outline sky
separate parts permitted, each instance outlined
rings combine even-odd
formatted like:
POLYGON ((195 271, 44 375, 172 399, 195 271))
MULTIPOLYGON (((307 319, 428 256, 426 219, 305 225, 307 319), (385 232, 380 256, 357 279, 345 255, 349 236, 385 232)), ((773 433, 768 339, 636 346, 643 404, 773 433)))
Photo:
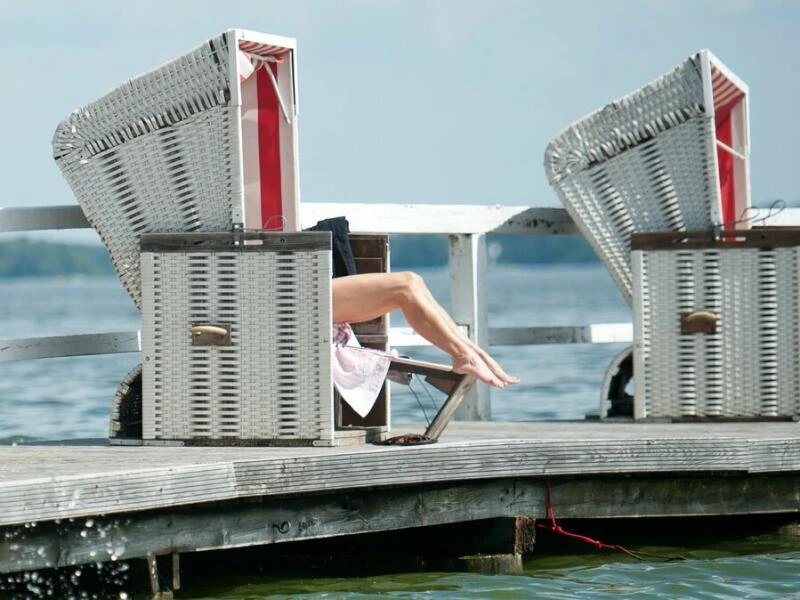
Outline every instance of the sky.
POLYGON ((794 176, 798 169, 793 140, 800 139, 800 68, 800 1, 783 0, 270 0, 250 1, 168 0, 42 2, 29 0, 0 0, 0 140, 0 207, 75 204, 75 200, 51 157, 51 138, 58 123, 74 109, 96 99, 129 78, 182 54, 222 31, 235 27, 297 38, 298 52, 300 186, 303 202, 371 202, 559 206, 543 172, 543 154, 548 141, 573 121, 667 72, 697 50, 707 47, 750 86, 751 184, 753 203, 800 199, 794 176))

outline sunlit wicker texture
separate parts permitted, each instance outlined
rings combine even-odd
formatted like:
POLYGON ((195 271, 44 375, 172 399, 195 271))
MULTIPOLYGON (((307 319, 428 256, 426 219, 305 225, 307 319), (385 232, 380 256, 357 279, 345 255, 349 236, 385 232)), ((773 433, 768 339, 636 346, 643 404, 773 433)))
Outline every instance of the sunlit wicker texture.
MULTIPOLYGON (((88 219, 108 249, 116 271, 136 304, 140 307, 138 241, 141 233, 154 232, 229 231, 234 223, 242 222, 251 226, 246 212, 243 173, 246 169, 242 145, 242 96, 237 59, 240 47, 259 59, 284 58, 293 46, 293 40, 232 29, 156 69, 129 80, 105 96, 77 110, 58 126, 53 141, 54 156, 88 219), (275 39, 287 47, 268 44, 275 39)), ((299 201, 294 150, 296 122, 292 120, 281 144, 281 166, 287 204, 299 201)), ((293 68, 285 67, 288 74, 282 85, 293 90, 293 68)), ((293 94, 288 108, 293 120, 294 100, 293 94)))
POLYGON ((334 440, 330 351, 331 319, 330 296, 330 252, 326 234, 283 234, 266 245, 247 245, 240 249, 148 250, 142 251, 143 289, 143 440, 238 440, 332 444, 334 440), (193 346, 191 327, 205 324, 230 326, 231 345, 193 346), (314 246, 297 249, 296 243, 314 246))
MULTIPOLYGON (((629 250, 631 234, 636 232, 709 229, 722 222, 715 124, 715 100, 730 103, 729 89, 745 94, 719 75, 721 67, 709 66, 712 55, 704 50, 685 61, 673 70, 633 93, 617 100, 572 124, 551 141, 545 153, 545 166, 548 178, 574 221, 608 269, 628 303, 633 303, 629 250)), ((737 209, 749 203, 745 159, 737 209)), ((745 158, 747 153, 746 119, 738 140, 745 158)))
POLYGON ((158 69, 126 83, 99 100, 76 111, 58 127, 54 140, 54 151, 57 161, 89 221, 100 235, 110 254, 118 275, 138 306, 139 302, 139 234, 150 231, 222 231, 230 229, 232 221, 232 199, 239 191, 233 188, 239 180, 230 176, 236 108, 227 104, 228 93, 227 76, 222 67, 227 61, 227 48, 222 38, 217 38, 158 69))
POLYGON ((800 415, 800 296, 798 292, 800 251, 798 246, 770 248, 744 247, 731 242, 704 249, 638 250, 633 251, 635 337, 634 368, 636 386, 634 412, 635 418, 728 417, 788 417, 800 415), (681 314, 707 310, 717 316, 716 333, 681 333, 681 314))

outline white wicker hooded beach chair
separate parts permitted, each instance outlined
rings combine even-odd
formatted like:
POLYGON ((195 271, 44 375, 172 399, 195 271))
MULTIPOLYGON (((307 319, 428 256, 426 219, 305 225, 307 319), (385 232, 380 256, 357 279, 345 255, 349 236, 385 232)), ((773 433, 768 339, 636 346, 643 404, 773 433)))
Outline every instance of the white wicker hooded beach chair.
MULTIPOLYGON (((300 232, 297 154, 297 101, 294 39, 231 29, 164 65, 128 81, 96 101, 77 109, 57 127, 53 142, 54 157, 91 225, 99 232, 123 284, 142 313, 142 363, 123 380, 112 409, 111 438, 116 443, 222 443, 343 445, 386 438, 390 416, 388 392, 375 416, 362 427, 349 422, 339 425, 332 397, 331 332, 331 244, 328 232, 300 232)), ((392 367, 450 381, 447 401, 425 435, 435 440, 475 380, 439 365, 392 358, 392 367)))
MULTIPOLYGON (((142 368, 123 381, 119 397, 136 388, 141 399, 141 440, 157 442, 335 443, 331 371, 330 237, 326 234, 299 232, 299 194, 297 160, 297 106, 294 39, 242 30, 229 30, 155 69, 127 81, 103 97, 76 110, 57 127, 53 142, 54 157, 91 225, 99 232, 121 281, 142 313, 142 368), (167 240, 155 248, 141 244, 153 234, 167 240)), ((112 423, 112 436, 122 428, 112 423)))
POLYGON ((632 305, 630 238, 633 233, 646 232, 745 228, 747 224, 738 222, 750 204, 748 173, 749 134, 748 127, 748 87, 708 51, 704 50, 690 57, 668 73, 630 94, 616 100, 567 127, 550 142, 545 152, 545 167, 548 179, 581 232, 607 267, 628 303, 632 305))
POLYGON ((235 29, 224 32, 183 55, 151 71, 129 80, 99 99, 76 110, 57 127, 53 141, 54 157, 91 225, 97 230, 110 254, 115 269, 137 306, 141 308, 139 261, 139 237, 146 232, 223 232, 240 222, 246 229, 298 231, 297 106, 295 75, 295 43, 294 39, 235 29))

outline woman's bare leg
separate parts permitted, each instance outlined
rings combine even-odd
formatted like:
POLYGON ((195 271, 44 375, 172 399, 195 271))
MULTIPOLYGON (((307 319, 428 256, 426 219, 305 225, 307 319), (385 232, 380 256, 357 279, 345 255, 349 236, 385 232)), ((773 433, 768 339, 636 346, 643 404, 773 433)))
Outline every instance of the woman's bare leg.
POLYGON ((421 292, 427 297, 426 301, 432 305, 439 311, 442 321, 454 332, 462 337, 483 360, 496 376, 506 383, 512 384, 520 382, 518 378, 508 375, 490 355, 473 341, 464 335, 461 329, 443 307, 435 300, 427 286, 423 285, 421 292))
POLYGON ((430 293, 419 275, 409 272, 366 274, 337 278, 332 281, 333 313, 334 322, 361 322, 370 320, 396 309, 401 310, 409 324, 422 336, 452 357, 454 371, 461 373, 468 373, 493 386, 502 387, 517 380, 506 375, 492 359, 482 350, 465 336, 430 293))

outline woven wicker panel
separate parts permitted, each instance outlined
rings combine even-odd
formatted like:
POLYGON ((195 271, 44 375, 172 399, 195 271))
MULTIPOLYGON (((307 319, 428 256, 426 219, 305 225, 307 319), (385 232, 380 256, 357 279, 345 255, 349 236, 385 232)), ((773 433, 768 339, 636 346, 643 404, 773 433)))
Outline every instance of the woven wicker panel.
POLYGON ((277 251, 248 247, 246 251, 142 252, 143 294, 143 436, 145 440, 240 440, 333 443, 333 416, 330 353, 331 318, 330 299, 330 250, 277 251), (230 327, 230 346, 192 346, 191 327, 199 324, 224 324, 230 327))
POLYGON ((607 267, 628 302, 633 303, 629 250, 631 234, 635 232, 708 229, 720 220, 719 189, 715 158, 716 150, 713 117, 704 107, 703 84, 697 57, 692 57, 672 71, 637 91, 614 102, 574 123, 553 139, 546 150, 545 163, 548 179, 581 232, 607 267))
POLYGON ((98 100, 76 110, 58 126, 53 139, 54 157, 90 223, 99 233, 111 256, 115 269, 137 306, 141 308, 138 248, 139 235, 146 232, 229 231, 233 222, 233 206, 241 197, 238 131, 239 108, 229 106, 231 94, 228 85, 228 51, 224 36, 220 36, 157 69, 129 81, 98 100))
POLYGON ((800 372, 798 346, 800 327, 800 295, 798 291, 798 247, 767 249, 749 248, 667 251, 633 251, 633 262, 636 304, 634 308, 636 389, 634 413, 637 418, 680 417, 787 417, 800 414, 800 372), (681 315, 692 311, 709 311, 717 316, 716 333, 681 333, 681 315))

